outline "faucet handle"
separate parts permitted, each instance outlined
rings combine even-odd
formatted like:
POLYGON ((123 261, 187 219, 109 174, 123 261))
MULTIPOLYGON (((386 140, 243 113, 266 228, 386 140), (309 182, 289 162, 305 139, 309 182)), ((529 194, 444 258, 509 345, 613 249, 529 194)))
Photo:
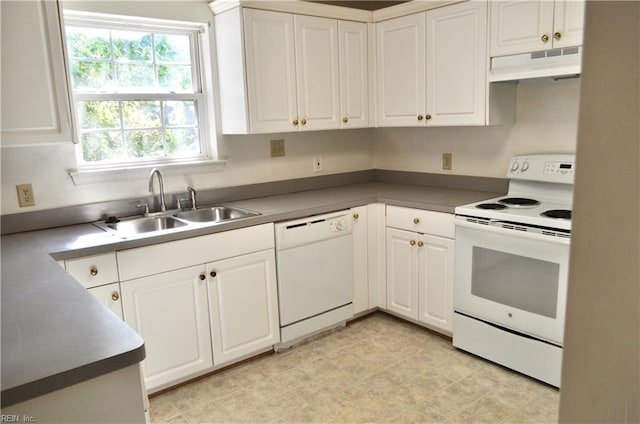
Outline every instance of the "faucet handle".
POLYGON ((136 206, 134 207, 138 208, 144 208, 144 214, 147 215, 149 214, 149 207, 148 203, 142 203, 134 205, 136 206))
POLYGON ((182 210, 184 202, 188 201, 188 199, 184 198, 180 199, 179 197, 176 201, 178 210, 182 210))

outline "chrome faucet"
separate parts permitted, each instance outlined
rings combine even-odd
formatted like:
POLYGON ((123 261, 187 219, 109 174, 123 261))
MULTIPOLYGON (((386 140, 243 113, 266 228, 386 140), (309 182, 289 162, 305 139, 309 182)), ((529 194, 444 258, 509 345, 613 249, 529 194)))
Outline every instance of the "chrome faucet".
POLYGON ((154 175, 157 175, 158 180, 159 184, 160 198, 160 211, 165 213, 166 209, 164 189, 163 183, 163 179, 159 169, 157 168, 153 168, 150 174, 149 181, 149 192, 153 193, 153 185, 154 175))
POLYGON ((187 186, 187 192, 190 193, 192 208, 192 210, 196 210, 196 190, 189 186, 188 188, 187 186))

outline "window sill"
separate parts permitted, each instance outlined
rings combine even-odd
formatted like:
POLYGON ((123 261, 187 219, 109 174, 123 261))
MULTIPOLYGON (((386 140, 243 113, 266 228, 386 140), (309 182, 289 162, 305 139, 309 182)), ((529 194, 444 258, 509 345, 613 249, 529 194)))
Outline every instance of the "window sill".
POLYGON ((84 169, 74 169, 68 170, 68 174, 76 185, 88 184, 117 181, 148 178, 150 170, 154 168, 159 168, 164 176, 179 175, 183 175, 185 170, 197 168, 197 173, 221 172, 227 162, 223 160, 203 160, 201 161, 172 163, 158 164, 152 164, 127 167, 127 166, 108 168, 84 169))

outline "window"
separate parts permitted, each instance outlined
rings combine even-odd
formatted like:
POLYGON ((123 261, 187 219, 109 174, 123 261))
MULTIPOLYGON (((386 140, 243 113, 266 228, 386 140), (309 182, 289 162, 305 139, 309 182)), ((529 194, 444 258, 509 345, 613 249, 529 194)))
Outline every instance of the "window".
POLYGON ((110 16, 65 11, 65 31, 69 71, 77 130, 79 166, 86 168, 139 165, 190 161, 209 158, 210 137, 207 128, 207 100, 202 77, 203 64, 201 50, 206 30, 205 25, 110 16))

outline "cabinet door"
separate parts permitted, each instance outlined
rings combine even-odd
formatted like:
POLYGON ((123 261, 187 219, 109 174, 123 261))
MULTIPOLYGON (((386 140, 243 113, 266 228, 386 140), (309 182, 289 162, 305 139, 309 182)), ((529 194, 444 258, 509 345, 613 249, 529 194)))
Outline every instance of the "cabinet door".
POLYGON ((550 49, 552 45, 553 33, 553 21, 554 5, 553 1, 537 0, 518 0, 514 1, 490 1, 491 20, 490 35, 490 57, 501 56, 550 49), (542 40, 546 34, 547 42, 542 40))
POLYGON ((118 282, 106 285, 87 289, 91 294, 121 319, 123 319, 123 315, 120 288, 118 282))
POLYGON ((297 126, 293 122, 298 119, 297 113, 294 31, 294 20, 291 14, 259 10, 244 9, 245 49, 247 92, 249 108, 250 132, 255 133, 279 132, 297 130, 297 126))
POLYGON ((452 329, 453 305, 453 277, 454 255, 454 241, 446 238, 424 235, 418 240, 419 264, 419 320, 431 326, 451 333, 452 329))
POLYGON ((367 207, 363 206, 351 209, 353 222, 352 230, 353 232, 353 260, 354 282, 353 309, 354 315, 369 309, 368 254, 368 230, 367 207))
POLYGON ((556 0, 554 8, 554 36, 553 47, 557 48, 582 45, 585 2, 584 0, 556 0))
POLYGON ((337 21, 333 19, 295 15, 295 22, 296 50, 295 48, 298 103, 299 126, 300 130, 340 129, 339 107, 340 103, 338 53, 338 34, 337 21))
POLYGON ((368 112, 369 105, 368 94, 369 89, 368 82, 368 47, 367 24, 358 22, 346 21, 338 21, 339 43, 340 89, 341 128, 353 128, 368 127, 369 123, 368 112))
POLYGON ((376 23, 377 53, 376 61, 377 77, 377 126, 424 126, 425 96, 425 13, 420 13, 376 23))
POLYGON ((387 229, 386 234, 387 242, 387 309, 391 311, 415 320, 418 320, 418 284, 419 260, 417 242, 418 234, 394 229, 387 229))
POLYGON ((122 300, 125 322, 141 335, 145 342, 147 358, 141 363, 147 389, 152 392, 211 369, 213 365, 207 296, 204 266, 201 265, 127 281, 121 283, 122 300))
POLYGON ((216 366, 231 362, 280 342, 276 275, 274 250, 263 251, 211 263, 206 266, 208 278, 211 332, 213 340, 213 355, 216 366))
POLYGON ((486 80, 486 26, 487 2, 467 2, 433 10, 426 13, 426 103, 425 120, 427 125, 485 125, 486 80))
POLYGON ((1 124, 2 132, 1 137, 3 147, 56 142, 72 142, 70 106, 65 71, 61 30, 57 2, 49 1, 4 1, 0 3, 1 27, 1 84, 2 88, 1 105, 2 113, 1 124))

